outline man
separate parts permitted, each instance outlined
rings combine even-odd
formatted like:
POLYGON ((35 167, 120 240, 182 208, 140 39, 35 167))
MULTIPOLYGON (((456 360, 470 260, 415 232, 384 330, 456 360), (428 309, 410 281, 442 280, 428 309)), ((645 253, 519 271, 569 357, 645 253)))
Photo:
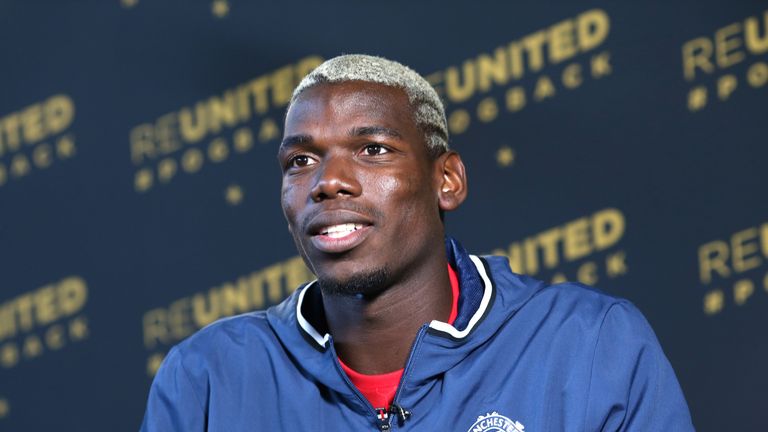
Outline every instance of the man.
POLYGON ((693 431, 685 400, 672 370, 647 322, 630 303, 575 284, 548 285, 511 272, 506 258, 469 256, 456 241, 444 236, 443 213, 457 208, 468 194, 464 166, 457 152, 449 150, 444 110, 436 93, 417 73, 397 63, 371 56, 347 55, 326 61, 300 83, 288 108, 278 159, 283 171, 282 207, 297 248, 318 280, 301 287, 284 302, 268 310, 218 321, 171 350, 154 381, 143 426, 144 431, 292 431, 296 430, 353 431, 401 429, 419 431, 693 431))

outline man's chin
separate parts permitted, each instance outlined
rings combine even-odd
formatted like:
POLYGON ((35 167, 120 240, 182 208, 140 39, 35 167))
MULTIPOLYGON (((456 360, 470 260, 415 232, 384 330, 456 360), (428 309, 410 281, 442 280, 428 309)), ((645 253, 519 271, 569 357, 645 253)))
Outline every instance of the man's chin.
POLYGON ((389 283, 390 275, 388 268, 384 267, 350 275, 341 278, 327 277, 318 277, 318 283, 324 295, 335 296, 356 296, 361 295, 365 297, 375 297, 384 290, 389 283))

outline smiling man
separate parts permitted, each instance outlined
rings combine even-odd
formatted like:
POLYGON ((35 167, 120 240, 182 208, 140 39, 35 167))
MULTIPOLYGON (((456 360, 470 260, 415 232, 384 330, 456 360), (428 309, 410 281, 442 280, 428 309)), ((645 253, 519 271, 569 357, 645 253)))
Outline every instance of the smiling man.
POLYGON ((630 303, 576 284, 549 285, 511 272, 506 258, 472 256, 444 233, 444 213, 458 208, 467 195, 467 181, 461 157, 449 148, 444 109, 437 94, 420 75, 398 63, 372 56, 348 55, 328 60, 307 76, 296 89, 287 113, 278 159, 283 172, 282 207, 297 248, 317 278, 271 309, 218 321, 180 344, 168 354, 153 384, 142 430, 151 431, 278 431, 301 430, 350 431, 401 429, 419 431, 693 431, 685 400, 671 368, 646 320, 630 303))

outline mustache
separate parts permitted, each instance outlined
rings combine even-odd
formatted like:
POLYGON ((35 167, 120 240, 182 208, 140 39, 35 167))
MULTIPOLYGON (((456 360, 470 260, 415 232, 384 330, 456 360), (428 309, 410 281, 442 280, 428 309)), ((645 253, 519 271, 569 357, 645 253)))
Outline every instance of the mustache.
POLYGON ((312 220, 319 214, 325 212, 343 210, 354 212, 375 220, 380 220, 384 218, 384 213, 377 209, 377 208, 353 202, 349 202, 342 205, 331 207, 333 208, 318 207, 312 208, 303 218, 300 225, 300 229, 302 233, 306 233, 312 220))

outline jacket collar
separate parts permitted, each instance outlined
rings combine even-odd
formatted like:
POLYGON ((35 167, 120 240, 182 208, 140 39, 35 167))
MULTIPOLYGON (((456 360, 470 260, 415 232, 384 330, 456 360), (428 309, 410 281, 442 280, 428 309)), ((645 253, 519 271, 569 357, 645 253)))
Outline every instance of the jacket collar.
MULTIPOLYGON (((459 243, 451 238, 446 238, 446 249, 448 260, 459 276, 460 292, 457 317, 453 325, 435 320, 423 326, 415 343, 403 379, 411 381, 413 385, 446 371, 462 360, 476 347, 484 343, 540 288, 540 284, 528 278, 510 273, 507 258, 494 257, 484 258, 468 254, 459 243), (417 349, 421 358, 429 358, 429 361, 412 361, 417 349), (497 285, 501 277, 502 289, 497 285)), ((330 387, 343 393, 352 393, 338 364, 331 336, 327 334, 320 291, 314 280, 301 287, 283 302, 267 311, 268 321, 299 367, 330 387)))

